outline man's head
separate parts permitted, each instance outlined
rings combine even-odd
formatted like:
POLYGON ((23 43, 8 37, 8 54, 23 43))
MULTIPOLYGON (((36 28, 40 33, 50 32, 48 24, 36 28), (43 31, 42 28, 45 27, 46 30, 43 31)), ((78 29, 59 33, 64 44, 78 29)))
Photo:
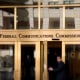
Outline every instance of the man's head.
POLYGON ((62 60, 60 56, 57 56, 57 62, 60 62, 62 60))

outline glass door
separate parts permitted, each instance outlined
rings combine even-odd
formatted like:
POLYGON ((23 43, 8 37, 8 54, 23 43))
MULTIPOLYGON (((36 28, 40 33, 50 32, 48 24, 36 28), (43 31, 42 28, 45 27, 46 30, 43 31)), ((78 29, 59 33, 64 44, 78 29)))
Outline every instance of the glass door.
POLYGON ((58 65, 57 56, 58 56, 62 57, 62 42, 60 41, 54 41, 46 43, 48 44, 47 49, 48 49, 47 54, 47 56, 48 60, 47 58, 48 71, 48 80, 56 80, 57 74, 57 72, 53 70, 52 71, 48 69, 50 68, 57 69, 57 65, 58 67, 57 63, 58 65))
POLYGON ((40 65, 41 69, 40 72, 41 80, 48 80, 48 76, 47 65, 48 67, 47 62, 47 42, 46 41, 42 42, 44 41, 40 42, 40 51, 41 59, 40 57, 41 64, 40 65))
POLYGON ((27 80, 40 80, 40 42, 0 42, 0 80, 22 80, 26 79, 27 80))
POLYGON ((40 46, 39 42, 22 42, 21 45, 20 59, 21 63, 20 69, 20 73, 21 77, 20 75, 20 80, 40 80, 40 46))
POLYGON ((60 41, 49 41, 47 42, 45 41, 40 43, 41 47, 41 76, 42 80, 55 80, 56 78, 56 76, 54 72, 55 71, 51 72, 49 71, 49 67, 51 67, 56 68, 57 66, 57 61, 56 57, 59 56, 63 57, 62 56, 62 42, 60 41))
POLYGON ((66 42, 65 45, 65 57, 66 69, 67 77, 68 79, 66 80, 80 80, 80 42, 71 42, 73 43, 69 42, 66 42))

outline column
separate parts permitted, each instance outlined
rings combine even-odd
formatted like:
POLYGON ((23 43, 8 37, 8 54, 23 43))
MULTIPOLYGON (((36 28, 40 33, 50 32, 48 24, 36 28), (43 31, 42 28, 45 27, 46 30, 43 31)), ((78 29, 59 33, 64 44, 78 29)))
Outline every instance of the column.
POLYGON ((34 8, 29 8, 29 19, 30 29, 34 28, 34 20, 33 13, 34 15, 33 9, 34 8))
POLYGON ((3 26, 3 13, 0 9, 0 30, 3 26))

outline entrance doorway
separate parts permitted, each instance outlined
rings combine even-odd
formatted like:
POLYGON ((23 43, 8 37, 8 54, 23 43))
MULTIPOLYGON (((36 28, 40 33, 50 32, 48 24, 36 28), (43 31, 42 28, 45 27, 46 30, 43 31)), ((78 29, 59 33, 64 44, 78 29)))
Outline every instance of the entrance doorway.
POLYGON ((56 77, 54 72, 51 72, 47 69, 50 67, 56 68, 57 64, 56 56, 59 55, 57 56, 62 56, 62 42, 60 41, 47 41, 49 42, 43 41, 45 42, 41 42, 41 75, 43 78, 43 80, 55 80, 56 77), (44 68, 44 69, 43 70, 43 68, 44 68), (42 76, 42 74, 43 74, 43 75, 42 76))
POLYGON ((35 55, 34 57, 35 49, 35 45, 22 45, 21 48, 21 80, 35 80, 35 55))
MULTIPOLYGON (((47 54, 48 58, 47 56, 47 62, 48 68, 51 67, 55 69, 57 66, 57 62, 56 58, 57 56, 61 56, 61 51, 62 53, 61 49, 62 51, 61 46, 61 42, 59 41, 56 41, 52 42, 48 42, 47 46, 48 44, 47 48, 48 52, 47 54)), ((48 71, 48 80, 56 80, 56 76, 54 71, 48 71)))

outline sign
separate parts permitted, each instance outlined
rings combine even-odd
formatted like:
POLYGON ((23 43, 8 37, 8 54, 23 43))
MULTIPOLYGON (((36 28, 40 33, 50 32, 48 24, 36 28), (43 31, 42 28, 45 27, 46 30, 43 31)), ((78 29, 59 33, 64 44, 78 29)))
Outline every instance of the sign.
POLYGON ((55 40, 68 41, 80 41, 80 31, 78 30, 73 30, 75 31, 69 30, 15 30, 17 31, 13 30, 12 31, 10 30, 5 31, 7 30, 3 31, 0 31, 0 41, 6 41, 4 40, 11 41, 17 41, 15 40, 20 41, 50 41, 55 40))

